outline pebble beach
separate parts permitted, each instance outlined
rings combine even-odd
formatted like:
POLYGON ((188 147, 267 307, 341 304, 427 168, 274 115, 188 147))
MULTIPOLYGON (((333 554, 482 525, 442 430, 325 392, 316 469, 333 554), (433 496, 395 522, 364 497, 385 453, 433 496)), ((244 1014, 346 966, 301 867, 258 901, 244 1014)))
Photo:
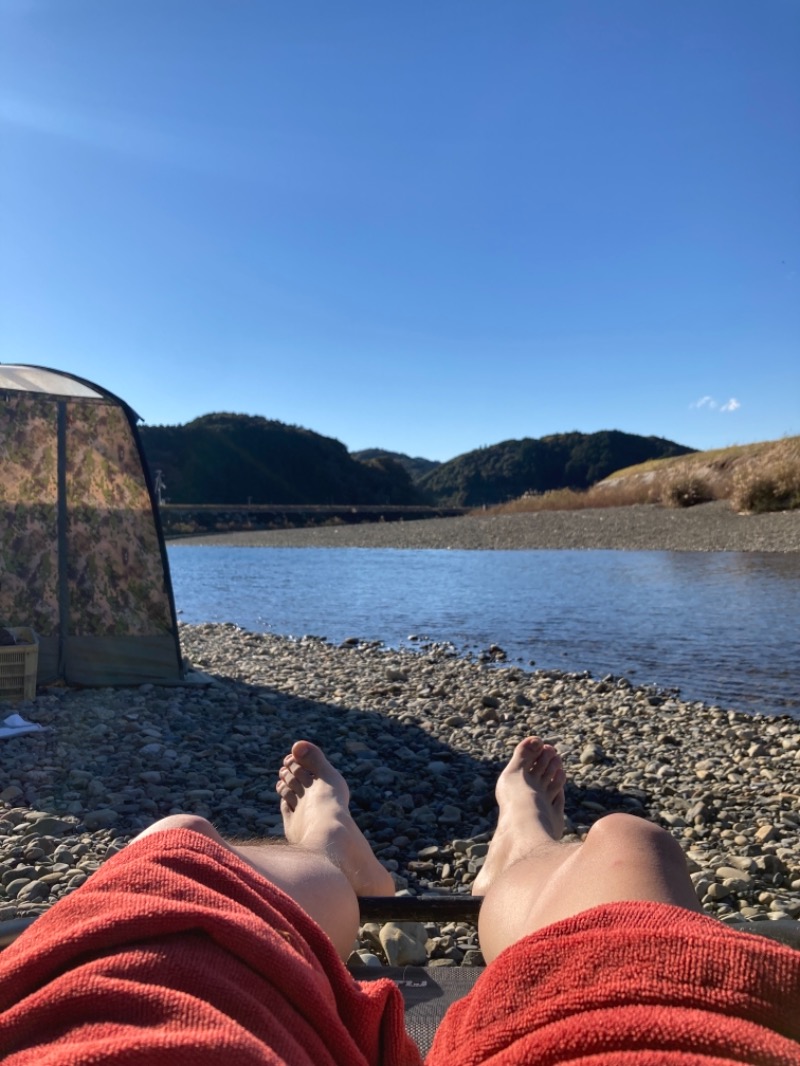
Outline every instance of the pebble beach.
POLYGON ((475 512, 462 517, 339 525, 264 531, 243 531, 205 536, 187 537, 177 543, 258 547, 333 547, 452 550, 621 550, 735 552, 800 552, 800 510, 752 515, 735 513, 726 501, 717 501, 683 510, 650 505, 578 510, 499 514, 475 512))
MULTIPOLYGON (((303 736, 320 744, 350 782, 352 811, 402 894, 467 893, 482 864, 494 824, 493 783, 516 743, 530 733, 546 737, 561 751, 568 772, 567 839, 580 839, 605 812, 624 811, 656 821, 681 841, 701 906, 723 920, 797 922, 800 911, 800 722, 789 718, 748 716, 632 685, 622 678, 597 679, 554 671, 527 672, 502 665, 502 649, 487 649, 486 663, 459 658, 449 645, 420 644, 417 650, 396 651, 355 639, 336 647, 319 638, 292 639, 243 631, 231 625, 180 626, 184 655, 209 679, 184 686, 89 690, 51 689, 14 709, 47 730, 3 741, 4 786, 0 794, 0 923, 37 914, 79 885, 141 829, 165 814, 186 811, 205 815, 227 836, 248 838, 281 835, 281 821, 274 783, 278 765, 294 739, 303 736)), ((365 926, 353 962, 368 965, 425 960, 436 966, 480 962, 474 928, 454 922, 444 926, 412 924, 417 936, 399 950, 385 927, 365 926)))
MULTIPOLYGON (((168 813, 193 812, 206 816, 229 838, 281 836, 281 819, 274 784, 280 761, 296 737, 318 742, 349 781, 353 814, 402 894, 467 894, 484 860, 495 822, 494 781, 518 741, 533 733, 553 742, 562 755, 568 775, 566 840, 580 840, 596 820, 608 812, 625 811, 662 825, 681 843, 701 906, 722 921, 800 928, 800 721, 786 717, 749 715, 679 698, 672 692, 634 686, 626 678, 523 669, 505 664, 502 647, 489 646, 480 657, 460 657, 451 645, 416 641, 413 650, 392 650, 354 637, 336 646, 319 637, 296 639, 209 624, 179 627, 183 654, 194 670, 187 685, 88 690, 51 686, 31 701, 0 706, 0 717, 16 712, 45 730, 1 741, 5 772, 0 793, 0 933, 45 910, 79 885, 144 827, 168 813)), ((359 546, 495 548, 499 527, 506 546, 531 547, 520 529, 543 529, 539 515, 524 523, 469 518, 249 535, 261 543, 360 540, 359 546)), ((353 966, 413 963, 446 966, 481 962, 475 929, 467 923, 411 923, 402 927, 365 925, 351 961, 353 966)), ((734 520, 751 522, 715 504, 677 515, 701 514, 694 527, 684 522, 682 543, 698 550, 800 550, 800 513, 771 516, 748 534, 734 520), (735 531, 755 547, 727 548, 735 531)), ((672 514, 647 508, 649 547, 661 546, 672 514)), ((590 544, 581 512, 571 524, 574 547, 614 547, 610 539, 590 544)), ((635 516, 629 515, 629 547, 640 547, 635 516)), ((228 542, 248 534, 229 534, 212 542, 228 542)), ((606 535, 617 520, 604 513, 606 535)))

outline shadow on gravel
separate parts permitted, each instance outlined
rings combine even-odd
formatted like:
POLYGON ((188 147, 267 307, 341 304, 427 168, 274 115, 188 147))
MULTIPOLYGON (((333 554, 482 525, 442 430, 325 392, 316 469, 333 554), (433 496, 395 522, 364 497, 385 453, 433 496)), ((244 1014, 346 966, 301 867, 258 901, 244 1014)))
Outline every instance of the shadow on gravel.
MULTIPOLYGON (((45 857, 61 844, 83 844, 85 857, 103 860, 144 827, 172 812, 194 812, 210 819, 223 835, 245 839, 280 834, 281 822, 274 784, 280 763, 294 740, 303 737, 319 744, 347 779, 351 790, 351 811, 383 862, 407 880, 411 892, 439 886, 456 890, 465 880, 465 863, 448 875, 442 870, 454 841, 488 841, 497 819, 493 786, 507 759, 483 759, 453 749, 407 712, 399 719, 224 678, 208 688, 64 691, 43 696, 24 715, 47 726, 47 730, 3 742, 4 782, 0 810, 0 843, 10 871, 45 840, 45 857)), ((644 811, 637 800, 618 792, 567 787, 567 815, 579 830, 611 810, 644 811)))

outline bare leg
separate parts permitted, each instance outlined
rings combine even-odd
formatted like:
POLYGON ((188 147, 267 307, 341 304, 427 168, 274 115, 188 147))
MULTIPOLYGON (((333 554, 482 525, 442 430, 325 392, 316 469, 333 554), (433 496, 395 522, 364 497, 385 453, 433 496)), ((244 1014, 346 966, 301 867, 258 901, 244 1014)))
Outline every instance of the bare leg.
POLYGON ((480 942, 487 962, 522 937, 545 926, 601 904, 629 900, 653 900, 700 911, 680 845, 666 831, 639 818, 624 814, 609 814, 592 827, 583 843, 562 843, 565 775, 560 758, 552 747, 532 736, 519 744, 499 778, 496 791, 499 807, 498 826, 483 868, 473 886, 473 894, 485 896, 479 923, 480 942))
POLYGON ((276 788, 281 797, 281 809, 288 846, 277 842, 234 844, 225 841, 211 824, 197 815, 176 815, 165 818, 145 830, 142 836, 167 828, 188 828, 204 834, 232 851, 297 902, 328 935, 342 958, 347 959, 356 936, 359 919, 357 895, 394 895, 394 884, 390 874, 379 862, 349 813, 349 790, 343 777, 328 761, 320 749, 308 741, 296 741, 280 770, 276 788))

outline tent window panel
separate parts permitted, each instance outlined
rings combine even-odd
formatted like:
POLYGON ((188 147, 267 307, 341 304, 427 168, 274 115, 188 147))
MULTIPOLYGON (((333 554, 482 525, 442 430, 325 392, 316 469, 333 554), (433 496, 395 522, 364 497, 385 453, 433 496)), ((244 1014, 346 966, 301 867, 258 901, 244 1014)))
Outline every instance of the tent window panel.
POLYGON ((81 404, 69 403, 67 407, 67 465, 69 498, 101 508, 151 512, 150 496, 127 418, 119 406, 107 404, 81 404))
POLYGON ((27 625, 39 632, 57 632, 59 623, 56 565, 52 550, 57 528, 57 458, 55 440, 55 413, 52 405, 36 397, 8 394, 0 398, 2 413, 0 420, 0 599, 0 625, 27 625))
POLYGON ((77 635, 156 635, 172 631, 171 612, 149 493, 129 424, 122 410, 116 406, 69 404, 67 427, 67 481, 69 561, 68 565, 70 633, 77 635))
POLYGON ((57 479, 56 411, 53 404, 40 398, 11 394, 2 398, 2 416, 0 420, 0 502, 7 504, 56 504, 58 487, 57 479))
POLYGON ((39 633, 57 633, 59 629, 58 580, 56 561, 53 551, 57 523, 55 506, 18 504, 10 507, 0 503, 0 626, 29 626, 39 633))

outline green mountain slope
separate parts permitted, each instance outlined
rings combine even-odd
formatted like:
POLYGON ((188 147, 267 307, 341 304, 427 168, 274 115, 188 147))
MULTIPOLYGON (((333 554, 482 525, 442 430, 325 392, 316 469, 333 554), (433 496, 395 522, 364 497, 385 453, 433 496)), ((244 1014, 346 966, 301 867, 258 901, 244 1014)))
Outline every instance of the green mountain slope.
POLYGON ((407 470, 411 478, 415 482, 441 465, 441 463, 421 457, 411 457, 402 453, 398 453, 377 448, 372 448, 350 453, 354 458, 362 462, 367 462, 379 459, 390 459, 398 463, 407 470))
POLYGON ((453 506, 477 506, 494 504, 532 492, 544 492, 564 487, 583 489, 623 467, 657 458, 687 454, 693 450, 674 442, 656 437, 645 437, 612 430, 586 434, 574 432, 533 439, 511 440, 464 454, 442 465, 422 478, 417 484, 441 504, 453 506))
POLYGON ((216 412, 196 419, 185 425, 139 427, 150 471, 161 470, 169 502, 191 504, 348 504, 416 504, 424 501, 404 467, 389 458, 376 458, 364 463, 352 458, 342 443, 308 430, 259 417, 216 412))

